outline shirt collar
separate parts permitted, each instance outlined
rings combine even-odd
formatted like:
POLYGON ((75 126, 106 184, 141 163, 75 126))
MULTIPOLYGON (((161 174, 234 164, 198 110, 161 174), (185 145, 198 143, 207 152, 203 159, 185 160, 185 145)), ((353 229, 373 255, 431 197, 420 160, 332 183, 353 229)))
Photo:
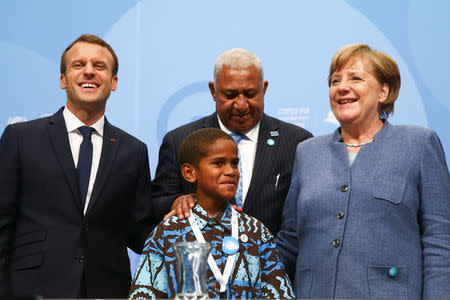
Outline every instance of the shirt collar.
MULTIPOLYGON (((258 139, 259 129, 260 129, 260 125, 261 119, 251 130, 244 134, 245 139, 250 140, 256 143, 258 139)), ((227 128, 225 126, 220 119, 220 117, 216 113, 220 129, 228 134, 229 134, 233 131, 231 131, 227 128)))
POLYGON ((208 213, 198 204, 196 202, 196 204, 192 210, 199 228, 202 229, 209 223, 213 220, 218 221, 216 222, 229 230, 231 230, 231 205, 228 203, 224 211, 219 211, 217 215, 214 217, 210 217, 208 213))
MULTIPOLYGON (((383 120, 384 124, 382 128, 374 135, 374 141, 375 143, 378 142, 383 139, 387 135, 390 130, 390 129, 392 126, 387 120, 383 120)), ((341 127, 338 127, 331 136, 331 142, 336 143, 342 143, 341 131, 341 127)))
MULTIPOLYGON (((87 126, 80 120, 65 106, 63 111, 63 115, 68 133, 76 131, 78 132, 78 128, 82 126, 87 126)), ((102 116, 97 122, 90 126, 90 127, 94 128, 96 133, 103 137, 105 119, 103 114, 102 116)))

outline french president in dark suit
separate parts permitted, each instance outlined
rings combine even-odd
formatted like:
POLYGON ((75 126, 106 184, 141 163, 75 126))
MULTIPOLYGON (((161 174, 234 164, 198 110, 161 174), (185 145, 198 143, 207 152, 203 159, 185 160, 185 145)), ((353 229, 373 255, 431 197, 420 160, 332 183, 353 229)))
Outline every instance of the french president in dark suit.
POLYGON ((158 212, 166 212, 173 209, 169 215, 177 214, 181 218, 189 216, 189 208, 194 206, 193 188, 189 183, 185 182, 181 175, 178 159, 178 150, 183 139, 192 132, 201 128, 210 127, 220 128, 227 133, 240 136, 240 141, 236 141, 238 145, 241 163, 241 180, 240 184, 242 199, 235 199, 242 211, 262 221, 274 235, 278 232, 281 222, 282 207, 290 184, 292 170, 297 144, 312 136, 307 130, 271 117, 264 114, 264 97, 268 84, 264 79, 262 63, 256 55, 246 49, 230 49, 217 58, 214 70, 214 82, 208 83, 213 98, 216 104, 216 112, 206 117, 178 128, 166 134, 159 152, 159 161, 152 187, 152 196, 158 212))
POLYGON ((67 91, 67 104, 52 116, 7 126, 0 140, 0 295, 38 295, 48 298, 126 298, 131 279, 127 246, 136 252, 141 252, 145 238, 153 228, 155 220, 152 215, 151 189, 147 149, 144 143, 110 124, 104 116, 105 106, 111 91, 116 90, 118 63, 117 57, 110 45, 98 37, 86 34, 79 37, 64 52, 61 59, 61 71, 60 86, 67 91))

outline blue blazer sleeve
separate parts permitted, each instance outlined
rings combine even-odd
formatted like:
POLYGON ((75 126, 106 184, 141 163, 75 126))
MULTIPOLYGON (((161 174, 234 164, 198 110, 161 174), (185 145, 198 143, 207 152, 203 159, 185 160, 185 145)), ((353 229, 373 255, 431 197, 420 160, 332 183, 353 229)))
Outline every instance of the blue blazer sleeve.
POLYGON ((435 133, 430 131, 425 138, 420 161, 420 180, 419 184, 420 208, 419 219, 422 237, 423 253, 423 278, 424 282, 423 291, 423 299, 442 299, 442 296, 450 296, 450 180, 449 173, 443 149, 439 139, 435 133))
POLYGON ((298 158, 298 147, 294 164, 291 183, 283 209, 281 229, 276 236, 276 242, 280 255, 280 257, 292 282, 294 283, 296 266, 296 260, 298 253, 297 230, 297 200, 299 193, 300 185, 299 172, 300 174, 298 158))

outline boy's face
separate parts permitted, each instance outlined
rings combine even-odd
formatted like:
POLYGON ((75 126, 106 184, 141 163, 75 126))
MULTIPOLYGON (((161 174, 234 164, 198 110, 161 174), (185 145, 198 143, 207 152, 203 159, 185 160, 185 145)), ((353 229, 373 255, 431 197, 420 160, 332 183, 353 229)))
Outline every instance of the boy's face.
POLYGON ((217 201, 218 200, 228 200, 233 198, 237 189, 239 178, 238 162, 239 162, 237 147, 233 141, 225 139, 219 139, 209 146, 208 155, 200 159, 197 167, 193 167, 192 173, 196 179, 192 182, 197 182, 197 196, 200 201, 207 200, 217 201))

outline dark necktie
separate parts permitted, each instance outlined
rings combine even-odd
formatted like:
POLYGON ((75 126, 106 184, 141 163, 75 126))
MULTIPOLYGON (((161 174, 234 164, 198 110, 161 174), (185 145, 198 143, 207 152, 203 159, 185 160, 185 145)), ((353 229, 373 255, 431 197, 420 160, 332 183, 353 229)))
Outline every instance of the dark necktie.
POLYGON ((80 146, 78 161, 77 170, 80 192, 82 204, 84 210, 84 206, 86 199, 89 183, 92 162, 93 150, 93 146, 91 140, 91 136, 94 128, 83 126, 78 128, 83 136, 83 140, 80 146))
MULTIPOLYGON (((238 148, 238 152, 239 160, 238 167, 240 175, 239 180, 238 187, 236 191, 235 198, 236 204, 238 207, 242 207, 243 203, 243 195, 242 176, 243 178, 242 170, 241 157, 239 149, 238 148)), ((233 138, 237 145, 238 145, 245 135, 241 133, 235 132, 233 132, 229 135, 233 138)))

